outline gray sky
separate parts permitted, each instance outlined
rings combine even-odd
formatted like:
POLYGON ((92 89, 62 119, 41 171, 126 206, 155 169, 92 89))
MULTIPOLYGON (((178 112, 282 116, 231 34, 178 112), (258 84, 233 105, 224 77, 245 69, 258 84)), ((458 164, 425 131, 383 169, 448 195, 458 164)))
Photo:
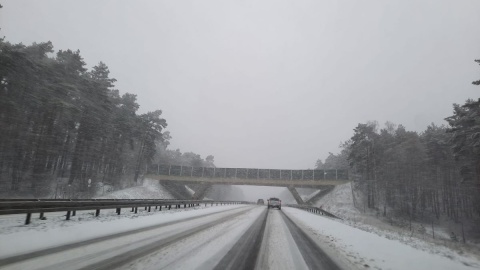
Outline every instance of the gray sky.
POLYGON ((78 49, 90 67, 102 61, 108 65, 119 91, 137 94, 141 113, 161 108, 172 136, 171 147, 195 152, 203 156, 214 154, 216 165, 224 167, 298 168, 312 168, 317 158, 325 158, 329 152, 338 152, 338 145, 352 136, 352 129, 360 122, 377 120, 382 124, 388 120, 405 126, 410 130, 423 131, 430 122, 442 124, 444 118, 452 114, 452 103, 462 103, 468 98, 479 98, 480 89, 470 83, 480 78, 480 67, 472 61, 480 58, 480 0, 448 0, 345 1, 335 0, 209 1, 138 1, 0 0, 4 8, 0 10, 0 34, 12 43, 52 41, 56 49, 78 49))

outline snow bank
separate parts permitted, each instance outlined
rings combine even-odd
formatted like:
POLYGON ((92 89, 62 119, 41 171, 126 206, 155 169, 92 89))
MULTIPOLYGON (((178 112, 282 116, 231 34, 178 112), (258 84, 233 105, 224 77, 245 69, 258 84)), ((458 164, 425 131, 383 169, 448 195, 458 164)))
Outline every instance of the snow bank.
POLYGON ((480 268, 480 259, 466 255, 459 255, 445 248, 433 245, 427 250, 421 250, 405 244, 395 239, 390 239, 349 226, 335 220, 312 214, 302 210, 285 207, 284 211, 295 220, 310 231, 326 247, 340 253, 355 266, 360 266, 377 269, 407 269, 411 270, 420 269, 442 269, 449 270, 454 269, 463 270, 461 269, 470 270, 480 268))
POLYGON ((350 183, 346 183, 346 184, 335 186, 333 190, 318 200, 315 204, 315 206, 319 207, 338 216, 343 218, 352 219, 357 217, 362 213, 354 207, 353 200, 351 185, 350 183))
POLYGON ((148 179, 144 179, 142 186, 133 187, 121 190, 116 191, 103 195, 97 198, 106 199, 174 199, 174 197, 166 190, 161 186, 158 180, 148 179))

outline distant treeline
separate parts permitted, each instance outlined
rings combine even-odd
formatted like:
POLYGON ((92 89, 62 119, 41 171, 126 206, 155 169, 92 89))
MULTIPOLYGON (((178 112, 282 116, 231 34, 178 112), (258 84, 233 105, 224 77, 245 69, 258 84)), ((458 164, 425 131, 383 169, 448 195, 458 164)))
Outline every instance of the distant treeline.
POLYGON ((165 163, 206 162, 201 165, 213 165, 213 157, 209 156, 209 161, 203 161, 200 156, 193 153, 184 154, 166 149, 170 135, 162 130, 168 125, 159 110, 138 115, 139 105, 134 94, 126 93, 122 95, 114 87, 115 79, 109 77, 109 68, 101 62, 88 71, 79 51, 61 50, 54 54, 52 42, 34 43, 29 46, 21 44, 12 44, 0 38, 0 190, 29 193, 35 196, 45 196, 51 193, 51 189, 57 189, 60 182, 87 196, 94 193, 94 188, 101 184, 116 187, 125 187, 136 183, 148 164, 154 161, 165 163))
MULTIPOLYGON (((456 220, 463 218, 469 219, 480 216, 480 99, 476 100, 467 100, 464 105, 454 104, 452 116, 446 118, 448 126, 437 126, 433 123, 423 132, 408 131, 401 125, 397 126, 389 122, 381 129, 376 121, 357 125, 351 139, 341 145, 342 151, 336 155, 331 153, 324 163, 318 159, 316 167, 320 169, 337 168, 349 168, 355 191, 362 195, 355 199, 357 207, 375 209, 381 214, 386 215, 390 212, 395 216, 403 216, 411 219, 446 216, 456 220)), ((472 83, 478 85, 480 80, 472 83)))

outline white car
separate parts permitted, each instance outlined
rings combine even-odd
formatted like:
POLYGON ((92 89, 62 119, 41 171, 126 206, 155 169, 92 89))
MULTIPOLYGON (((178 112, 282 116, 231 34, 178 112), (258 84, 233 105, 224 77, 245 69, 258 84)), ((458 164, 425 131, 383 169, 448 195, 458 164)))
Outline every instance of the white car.
POLYGON ((277 209, 281 210, 281 200, 277 198, 272 198, 268 199, 268 208, 279 208, 277 209))

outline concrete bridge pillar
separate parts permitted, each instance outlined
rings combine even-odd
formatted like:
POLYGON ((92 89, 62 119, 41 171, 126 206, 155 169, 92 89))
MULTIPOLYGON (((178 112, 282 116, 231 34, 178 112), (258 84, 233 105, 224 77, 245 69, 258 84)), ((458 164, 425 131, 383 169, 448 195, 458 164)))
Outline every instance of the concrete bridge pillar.
POLYGON ((291 193, 295 199, 297 203, 297 204, 302 205, 304 204, 304 201, 303 200, 297 191, 294 186, 288 186, 288 189, 291 193))

